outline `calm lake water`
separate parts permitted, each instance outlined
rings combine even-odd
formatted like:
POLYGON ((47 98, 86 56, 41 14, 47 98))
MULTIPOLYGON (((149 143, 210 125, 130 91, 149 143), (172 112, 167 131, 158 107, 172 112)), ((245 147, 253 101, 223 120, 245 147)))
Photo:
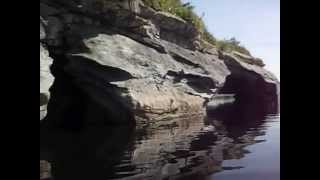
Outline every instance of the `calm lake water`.
POLYGON ((255 139, 265 140, 264 142, 255 144, 247 147, 246 149, 252 153, 246 155, 244 158, 231 160, 226 160, 223 162, 223 166, 230 167, 242 167, 241 169, 227 170, 217 173, 211 176, 211 180, 234 180, 232 179, 240 180, 280 180, 280 114, 276 115, 266 115, 264 123, 260 127, 261 131, 265 131, 267 133, 263 136, 259 136, 255 139))
POLYGON ((280 179, 280 118, 278 105, 273 103, 259 106, 245 103, 240 105, 233 105, 220 108, 210 114, 208 118, 193 116, 173 120, 157 128, 150 128, 137 130, 129 127, 113 127, 89 128, 79 132, 71 132, 40 130, 40 160, 45 160, 51 163, 51 173, 54 180, 68 180, 72 179, 83 180, 100 180, 113 179, 136 180, 152 179, 159 180, 163 179, 168 180, 178 179, 185 180, 273 180, 280 179))

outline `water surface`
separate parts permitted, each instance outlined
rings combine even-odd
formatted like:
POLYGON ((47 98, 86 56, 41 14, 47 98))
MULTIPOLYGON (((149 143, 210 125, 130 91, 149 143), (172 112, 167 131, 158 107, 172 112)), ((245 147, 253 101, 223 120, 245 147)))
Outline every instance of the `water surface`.
POLYGON ((265 118, 265 122, 260 126, 261 131, 265 131, 267 133, 265 135, 256 137, 256 139, 265 140, 264 142, 258 143, 247 147, 246 149, 252 153, 248 154, 243 158, 239 159, 226 160, 222 163, 224 167, 241 167, 240 169, 226 170, 215 174, 211 176, 211 180, 230 180, 234 179, 241 180, 276 180, 280 179, 280 115, 267 115, 265 118))
POLYGON ((193 116, 184 117, 166 122, 160 126, 143 129, 135 129, 131 127, 120 126, 93 128, 88 128, 78 132, 54 131, 42 130, 40 141, 40 159, 49 161, 52 167, 52 175, 55 180, 68 180, 72 179, 83 180, 95 180, 118 179, 130 180, 151 179, 159 180, 163 179, 200 180, 225 180, 245 180, 278 180, 280 171, 279 162, 279 139, 280 117, 278 113, 278 108, 274 103, 261 105, 245 103, 218 108, 215 112, 208 113, 209 117, 193 116))

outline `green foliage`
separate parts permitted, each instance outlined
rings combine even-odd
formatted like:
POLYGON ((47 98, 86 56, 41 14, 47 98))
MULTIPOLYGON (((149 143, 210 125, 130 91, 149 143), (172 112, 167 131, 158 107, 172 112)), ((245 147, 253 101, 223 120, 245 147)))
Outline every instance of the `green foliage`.
POLYGON ((235 51, 237 51, 244 54, 251 56, 250 52, 244 47, 242 46, 237 46, 236 48, 235 46, 235 51))
POLYGON ((168 12, 177 16, 183 19, 188 22, 193 24, 200 32, 203 32, 204 28, 204 24, 201 18, 195 14, 193 10, 195 8, 189 3, 183 3, 179 0, 143 0, 144 3, 149 6, 156 10, 160 10, 166 12, 168 12))
POLYGON ((209 43, 213 45, 216 45, 217 43, 217 39, 205 28, 204 27, 204 31, 202 35, 202 38, 209 43))
POLYGON ((250 55, 250 53, 245 47, 241 46, 239 41, 237 41, 234 37, 229 40, 221 40, 217 41, 217 43, 216 44, 219 50, 227 52, 236 51, 237 51, 244 54, 249 55, 250 55))
POLYGON ((234 38, 229 39, 231 40, 217 40, 207 29, 201 17, 198 16, 194 11, 194 6, 193 6, 189 3, 182 3, 181 0, 143 0, 143 1, 146 5, 151 7, 156 10, 161 11, 168 12, 177 16, 194 25, 201 34, 202 39, 213 45, 218 47, 220 50, 228 52, 233 51, 237 51, 244 54, 250 55, 250 53, 245 47, 241 46, 239 41, 238 41, 234 38))

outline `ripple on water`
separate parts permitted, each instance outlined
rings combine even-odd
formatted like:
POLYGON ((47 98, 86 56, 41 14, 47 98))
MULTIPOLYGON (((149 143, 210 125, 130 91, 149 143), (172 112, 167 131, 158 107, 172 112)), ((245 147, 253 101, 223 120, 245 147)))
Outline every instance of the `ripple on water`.
POLYGON ((43 133, 40 139, 40 159, 50 162, 52 171, 51 175, 57 179, 76 179, 80 180, 97 179, 167 179, 216 179, 221 180, 225 179, 250 180, 259 177, 269 178, 276 180, 279 174, 279 140, 280 114, 262 112, 256 113, 255 107, 249 106, 234 107, 230 106, 228 110, 224 110, 206 119, 200 119, 196 117, 192 117, 179 120, 175 119, 174 122, 168 121, 166 128, 144 129, 135 130, 129 127, 109 127, 89 129, 83 132, 73 133, 51 132, 43 133))

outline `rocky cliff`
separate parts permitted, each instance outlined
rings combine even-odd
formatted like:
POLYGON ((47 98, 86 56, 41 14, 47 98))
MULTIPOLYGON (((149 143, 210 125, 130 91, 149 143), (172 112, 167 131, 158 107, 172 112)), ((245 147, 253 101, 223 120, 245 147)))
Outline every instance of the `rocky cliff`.
POLYGON ((272 74, 263 68, 263 62, 259 59, 236 52, 228 53, 219 51, 213 46, 202 41, 199 33, 194 27, 183 20, 170 14, 159 12, 145 6, 139 1, 83 0, 40 0, 40 121, 49 126, 75 128, 85 127, 91 124, 131 124, 140 127, 157 127, 167 120, 177 117, 181 118, 193 115, 206 115, 206 105, 216 93, 234 93, 238 99, 259 101, 275 94, 279 82, 272 74))

